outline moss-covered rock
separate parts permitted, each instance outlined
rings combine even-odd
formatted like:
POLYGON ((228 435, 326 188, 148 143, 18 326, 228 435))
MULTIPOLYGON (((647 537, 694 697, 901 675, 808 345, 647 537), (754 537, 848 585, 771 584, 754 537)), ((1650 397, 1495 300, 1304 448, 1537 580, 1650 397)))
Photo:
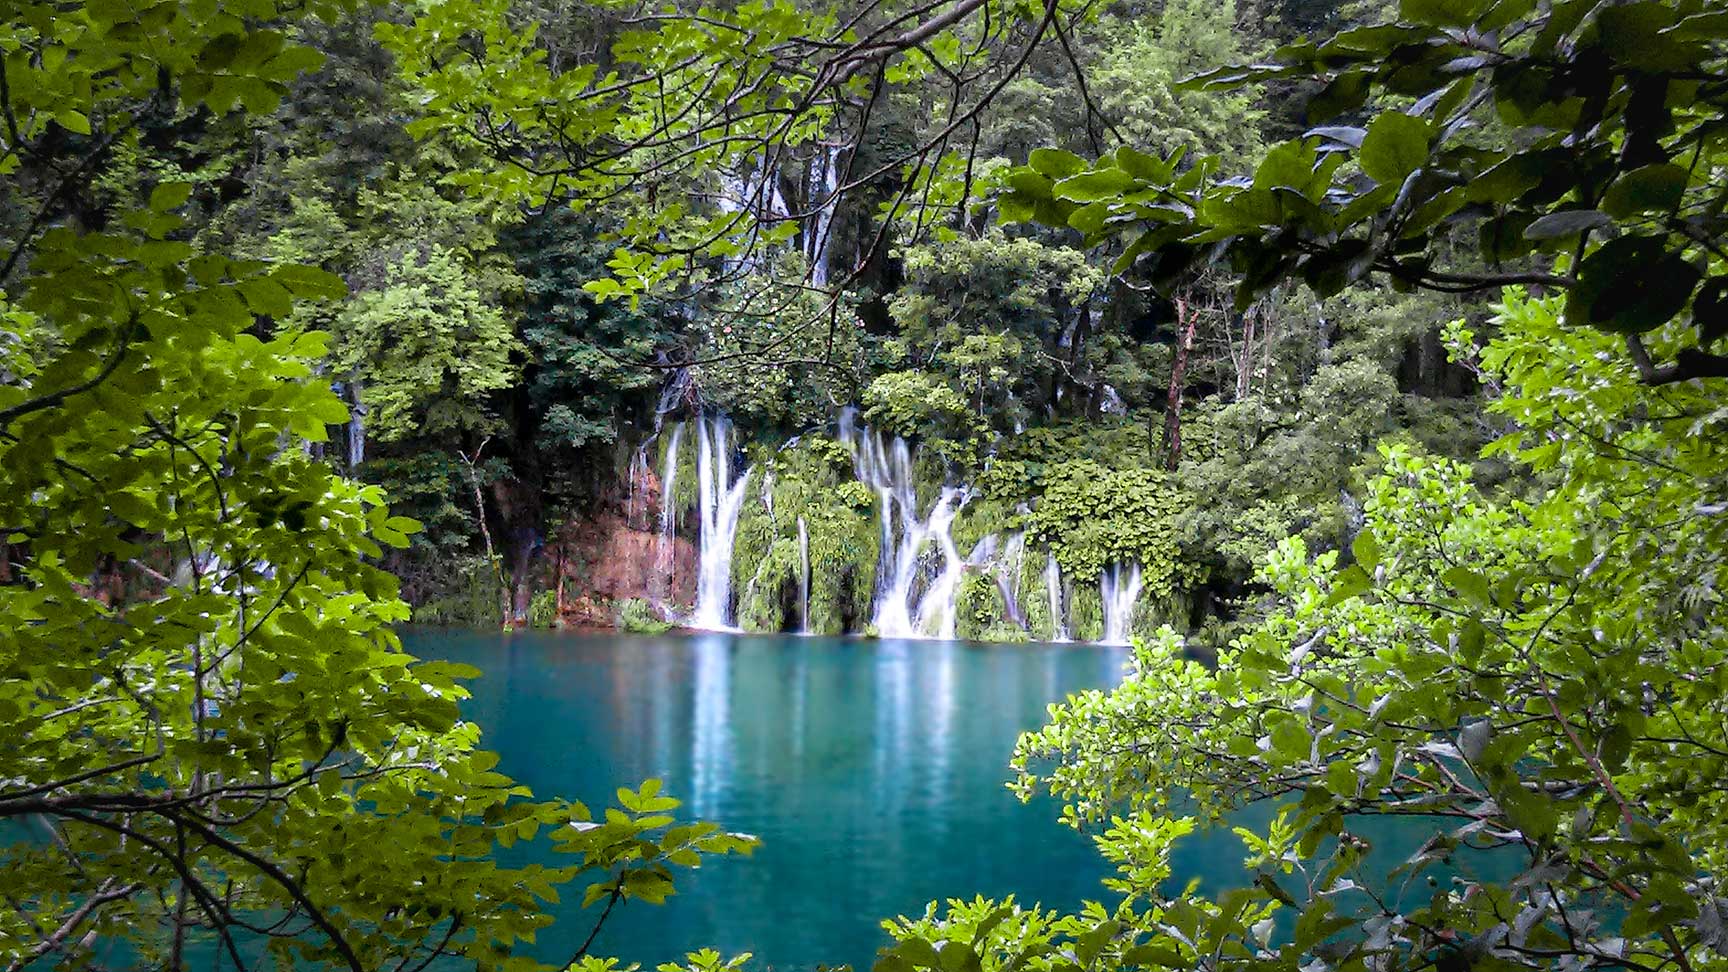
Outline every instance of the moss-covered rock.
POLYGON ((799 520, 804 522, 808 545, 809 594, 808 629, 811 633, 838 634, 861 630, 867 621, 881 543, 875 492, 853 478, 850 453, 826 436, 811 435, 790 446, 759 458, 757 475, 763 477, 750 490, 741 513, 732 562, 734 589, 739 592, 739 625, 750 631, 798 630, 804 621, 800 596, 805 565, 798 534, 799 520))
POLYGON ((650 603, 641 599, 632 598, 620 600, 616 605, 616 625, 620 630, 632 633, 651 634, 661 634, 672 628, 673 624, 660 617, 650 603))

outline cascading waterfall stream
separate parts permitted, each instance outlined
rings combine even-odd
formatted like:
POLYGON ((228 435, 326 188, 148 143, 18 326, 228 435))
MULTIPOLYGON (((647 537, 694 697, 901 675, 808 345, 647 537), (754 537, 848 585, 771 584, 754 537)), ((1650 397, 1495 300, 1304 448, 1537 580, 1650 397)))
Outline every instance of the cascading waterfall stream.
POLYGON ((661 475, 661 506, 659 518, 659 532, 656 542, 652 598, 663 617, 671 618, 670 604, 675 559, 677 512, 675 493, 679 451, 685 426, 680 422, 673 426, 666 446, 661 475))
MULTIPOLYGON (((1006 618, 1012 625, 1024 629, 1028 627, 1020 602, 1019 579, 1025 551, 1025 535, 1023 531, 1017 531, 1010 535, 996 573, 997 588, 1003 600, 1006 618)), ((994 540, 994 534, 989 539, 994 540)))
POLYGON ((648 521, 648 490, 650 475, 647 455, 654 439, 649 438, 633 453, 628 473, 628 493, 626 507, 626 521, 632 529, 645 529, 648 521))
POLYGON ((1103 644, 1114 645, 1127 645, 1131 633, 1134 608, 1142 587, 1141 570, 1139 564, 1129 564, 1124 578, 1122 564, 1113 564, 1100 575, 1100 591, 1103 604, 1104 619, 1103 644))
POLYGON ((738 522, 752 470, 746 467, 736 480, 732 479, 731 422, 723 414, 696 418, 698 437, 697 474, 700 523, 699 556, 696 604, 688 626, 708 630, 731 630, 731 565, 738 522))
POLYGON ((807 195, 816 208, 807 254, 809 260, 812 284, 823 287, 829 281, 832 227, 839 183, 840 150, 837 146, 825 149, 812 163, 807 195))
POLYGON ((1043 573, 1052 621, 1051 639, 1055 642, 1063 643, 1071 640, 1062 593, 1062 580, 1060 567, 1053 553, 1048 555, 1046 566, 1043 573))
POLYGON ((879 637, 953 639, 956 625, 954 599, 965 565, 952 538, 949 527, 970 496, 969 490, 944 486, 928 513, 919 515, 910 447, 901 436, 886 441, 880 433, 856 424, 856 409, 848 408, 841 413, 838 438, 853 452, 856 477, 877 492, 880 506, 881 549, 872 619, 879 637), (940 558, 940 568, 914 604, 914 589, 927 572, 923 555, 932 540, 940 558))
MULTIPOLYGON (((877 637, 954 640, 960 632, 959 593, 969 570, 991 581, 1001 604, 1001 621, 1023 630, 1029 627, 1023 607, 1038 594, 1033 580, 1021 591, 1027 541, 1024 531, 985 535, 963 556, 954 539, 954 523, 974 495, 966 486, 943 486, 920 507, 913 449, 903 437, 885 435, 859 422, 855 408, 840 413, 837 437, 851 455, 854 476, 875 493, 880 539, 868 620, 877 637)), ((671 426, 664 439, 653 597, 663 616, 698 630, 735 631, 740 608, 734 606, 733 573, 735 548, 745 505, 766 514, 770 545, 786 531, 796 543, 796 607, 786 602, 784 622, 806 635, 812 631, 811 525, 799 509, 776 509, 772 468, 755 481, 756 468, 741 463, 734 425, 725 415, 710 412, 671 426), (670 589, 680 512, 676 497, 683 436, 691 423, 696 427, 695 460, 698 558, 694 609, 674 614, 670 589)), ((1128 644, 1144 579, 1138 563, 1113 563, 1098 575, 1104 629, 1099 644, 1128 644)), ((1031 635, 1060 642, 1073 640, 1070 594, 1054 552, 1047 552, 1042 577, 1051 622, 1031 635)), ((755 579, 739 598, 756 618, 763 597, 780 598, 778 586, 758 590, 755 579)), ((648 447, 644 446, 632 463, 632 481, 647 477, 648 447)), ((790 584, 792 565, 784 565, 781 576, 790 584)))
POLYGON ((801 619, 798 634, 809 635, 810 589, 811 578, 809 552, 809 537, 806 521, 803 516, 798 516, 797 523, 801 568, 800 575, 800 589, 801 619))

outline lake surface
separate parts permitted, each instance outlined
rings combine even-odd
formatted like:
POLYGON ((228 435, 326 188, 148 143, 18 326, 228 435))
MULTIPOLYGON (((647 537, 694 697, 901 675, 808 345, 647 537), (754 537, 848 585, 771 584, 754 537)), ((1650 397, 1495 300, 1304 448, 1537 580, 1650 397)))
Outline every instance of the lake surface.
MULTIPOLYGON (((716 858, 697 871, 677 871, 679 893, 662 906, 630 901, 615 910, 592 953, 653 967, 701 947, 756 955, 751 968, 802 971, 845 962, 864 972, 888 939, 879 922, 899 914, 920 914, 929 901, 980 894, 1071 910, 1086 900, 1112 900, 1099 883, 1107 873, 1089 838, 1057 824, 1058 806, 1046 798, 1022 805, 1004 787, 1016 735, 1044 723, 1047 704, 1079 690, 1116 684, 1128 649, 1090 645, 971 645, 949 642, 710 634, 657 637, 526 633, 512 635, 415 631, 406 636, 408 648, 423 657, 462 661, 483 670, 464 712, 484 729, 484 744, 502 755, 500 768, 542 795, 581 799, 595 809, 614 804, 616 787, 660 777, 666 793, 686 801, 677 816, 706 819, 763 839, 754 857, 716 858)), ((1427 882, 1386 881, 1389 872, 1443 822, 1418 817, 1354 819, 1349 828, 1372 844, 1358 879, 1378 884, 1391 899, 1427 900, 1427 882)), ((1242 841, 1221 826, 1186 837, 1172 850, 1173 891, 1195 878, 1210 895, 1245 881, 1242 841)), ((535 953, 546 961, 566 961, 586 936, 600 908, 581 911, 579 888, 555 909, 561 922, 541 934, 535 953)), ((1516 855, 1489 855, 1477 862, 1488 877, 1503 880, 1516 873, 1516 855)), ((1263 832, 1272 808, 1257 805, 1232 816, 1231 822, 1263 832)), ((544 850, 520 844, 505 855, 514 863, 544 850)))
MULTIPOLYGON (((414 631, 406 639, 415 654, 470 663, 484 671, 464 712, 484 729, 484 744, 502 755, 500 768, 541 794, 610 805, 617 786, 656 776, 685 804, 677 813, 758 835, 764 843, 751 858, 724 858, 678 876, 680 892, 659 907, 633 901, 615 910, 595 950, 649 967, 704 946, 755 953, 758 965, 788 970, 848 962, 865 970, 886 938, 878 922, 950 896, 1007 896, 1067 909, 1103 896, 1104 867, 1087 838, 1058 825, 1052 801, 1022 804, 1004 789, 1016 734, 1043 724, 1047 704, 1073 691, 1115 684, 1127 649, 1084 645, 970 645, 942 642, 719 635, 636 636, 523 633, 509 635, 414 631)), ((544 958, 566 958, 581 943, 598 908, 583 914, 573 893, 536 949, 544 958)), ((1240 864, 1241 844, 1227 838, 1229 865, 1240 864)))

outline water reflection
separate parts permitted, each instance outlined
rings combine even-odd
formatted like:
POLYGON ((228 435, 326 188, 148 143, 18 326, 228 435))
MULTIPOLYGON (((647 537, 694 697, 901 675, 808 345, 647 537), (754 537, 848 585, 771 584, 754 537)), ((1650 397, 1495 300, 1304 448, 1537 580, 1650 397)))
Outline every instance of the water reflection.
POLYGON ((731 687, 733 639, 725 636, 703 635, 690 639, 694 657, 693 711, 689 736, 691 779, 688 798, 692 813, 700 817, 714 816, 719 809, 721 795, 730 778, 732 760, 731 687))
MULTIPOLYGON (((687 801, 681 815, 705 817, 764 838, 755 858, 716 862, 680 882, 681 893, 662 909, 634 903, 617 911, 600 940, 605 952, 650 967, 701 946, 756 953, 759 961, 782 970, 846 961, 865 967, 882 939, 880 918, 921 910, 926 901, 960 894, 1006 895, 1070 909, 1101 894, 1102 868, 1087 839, 1055 824, 1056 808, 1045 802, 1023 807, 1003 788, 1015 736, 1043 722, 1045 705, 1071 691, 1110 684, 1119 676, 1124 651, 1083 645, 975 647, 949 643, 706 635, 656 638, 532 635, 509 637, 415 633, 409 647, 423 655, 454 658, 484 670, 467 710, 502 756, 502 768, 544 794, 608 805, 617 786, 660 776, 667 792, 687 801)), ((546 958, 566 957, 591 926, 572 893, 560 908, 563 927, 542 935, 537 951, 546 958)))

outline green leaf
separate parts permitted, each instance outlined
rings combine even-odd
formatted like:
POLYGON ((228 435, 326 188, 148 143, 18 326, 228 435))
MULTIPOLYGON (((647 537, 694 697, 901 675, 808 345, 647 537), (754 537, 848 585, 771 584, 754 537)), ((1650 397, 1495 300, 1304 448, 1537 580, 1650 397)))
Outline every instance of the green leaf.
POLYGON ((1543 241, 1571 237, 1587 231, 1603 228, 1611 224, 1609 217, 1602 212, 1592 209, 1569 209, 1546 214, 1532 221, 1525 229, 1523 234, 1526 240, 1543 241))
POLYGON ((1375 181, 1384 185, 1402 183, 1408 176, 1427 161, 1432 128, 1427 121, 1394 111, 1386 111, 1375 118, 1368 127, 1359 155, 1360 167, 1375 181))
POLYGON ((1137 187, 1138 183, 1131 175, 1117 168, 1103 168, 1062 179, 1054 185, 1053 192, 1057 198, 1084 203, 1116 198, 1137 187))
POLYGON ((1579 263, 1578 280, 1567 295, 1566 316, 1569 322, 1586 324, 1617 333, 1643 333, 1661 326, 1683 310, 1700 278, 1698 270, 1678 252, 1669 250, 1663 238, 1648 236, 1624 236, 1603 244, 1579 263))
POLYGON ((92 131, 90 122, 86 115, 76 110, 68 108, 55 112, 54 119, 59 125, 67 130, 77 134, 90 135, 92 131))
POLYGON ((1464 566, 1453 566, 1442 573, 1442 580, 1478 609, 1487 609, 1492 607, 1490 585, 1486 577, 1464 566))
POLYGON ((1028 163, 1032 169, 1054 180, 1064 179, 1086 169, 1086 162, 1080 156, 1068 151, 1052 148, 1036 148, 1028 155, 1028 163))
POLYGON ((1368 530, 1364 529, 1357 534, 1351 545, 1352 553, 1356 561, 1364 570, 1371 571, 1379 564, 1381 553, 1380 546, 1372 533, 1368 530))
POLYGON ((276 267, 271 277, 298 298, 307 299, 338 299, 347 295, 347 285, 340 276, 316 267, 298 264, 284 264, 276 267))
POLYGON ((166 212, 177 208, 186 203, 191 194, 193 187, 190 182, 163 182, 153 188, 148 203, 150 209, 157 212, 166 212))
POLYGON ((1689 180, 1688 171, 1669 162, 1641 167, 1626 173, 1613 184, 1603 198, 1601 206, 1603 211, 1617 219, 1625 219, 1638 214, 1651 212, 1666 213, 1676 211, 1682 202, 1689 180))

